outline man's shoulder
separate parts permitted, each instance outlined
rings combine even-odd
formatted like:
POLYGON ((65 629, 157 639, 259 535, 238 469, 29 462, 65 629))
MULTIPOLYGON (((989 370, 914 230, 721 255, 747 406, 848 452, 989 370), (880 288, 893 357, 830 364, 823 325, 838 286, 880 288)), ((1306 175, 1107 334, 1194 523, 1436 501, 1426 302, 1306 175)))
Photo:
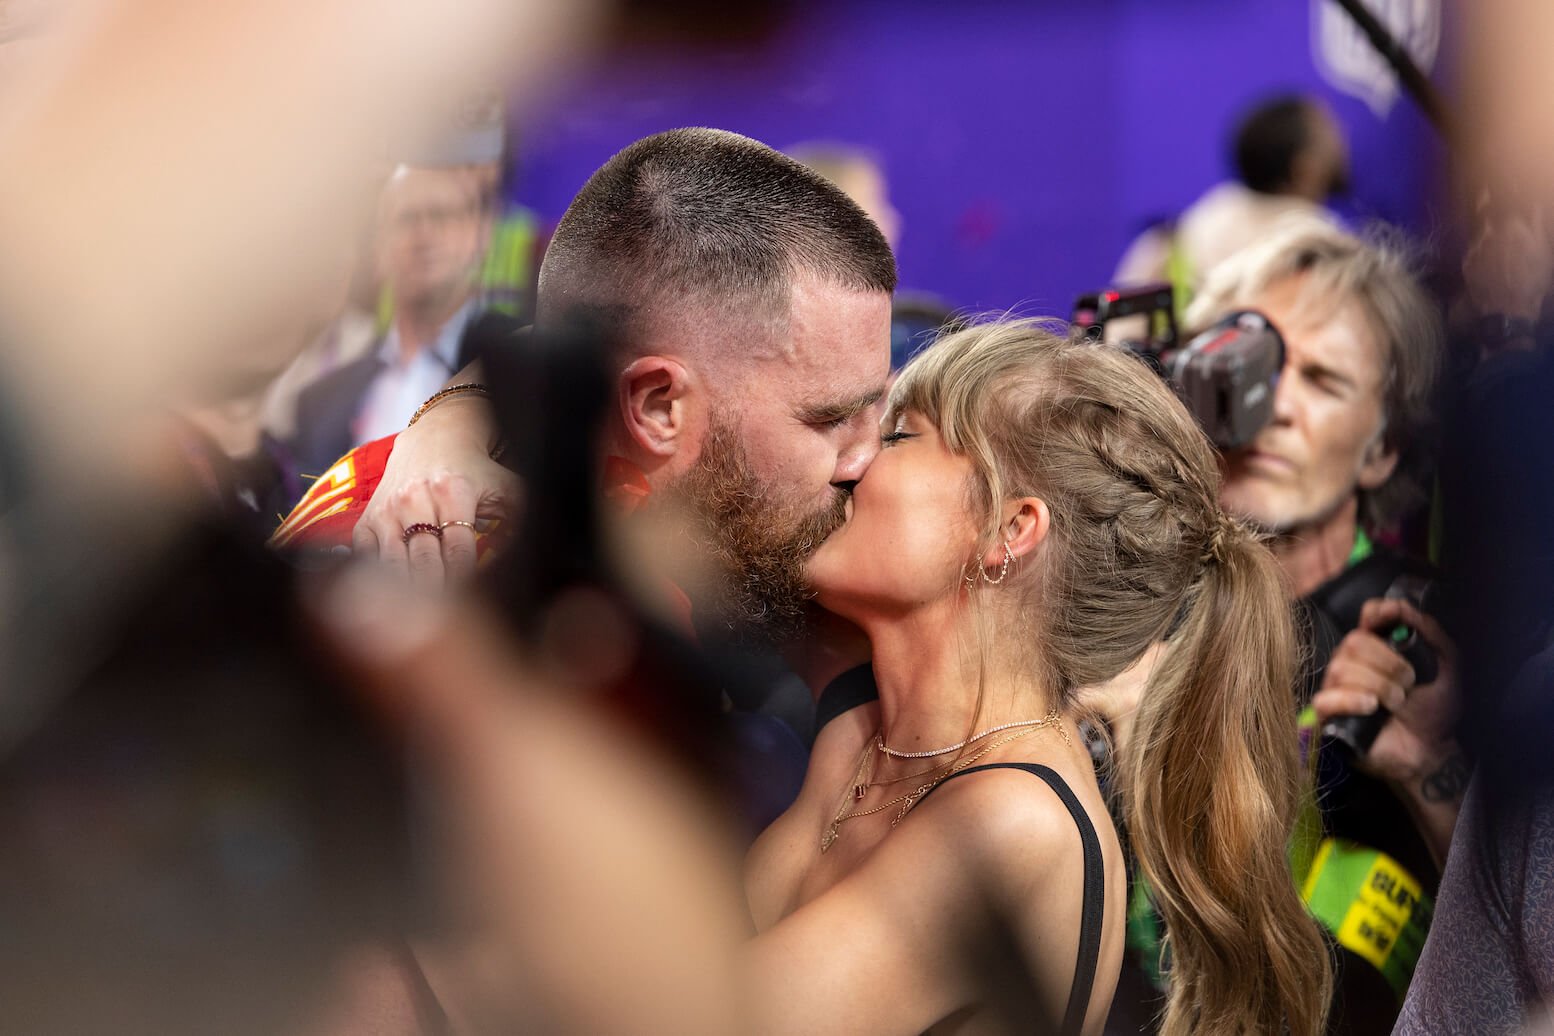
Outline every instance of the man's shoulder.
POLYGON ((361 355, 331 370, 315 379, 298 393, 299 410, 306 404, 322 403, 326 406, 341 393, 364 387, 381 365, 377 355, 384 339, 380 334, 361 355))

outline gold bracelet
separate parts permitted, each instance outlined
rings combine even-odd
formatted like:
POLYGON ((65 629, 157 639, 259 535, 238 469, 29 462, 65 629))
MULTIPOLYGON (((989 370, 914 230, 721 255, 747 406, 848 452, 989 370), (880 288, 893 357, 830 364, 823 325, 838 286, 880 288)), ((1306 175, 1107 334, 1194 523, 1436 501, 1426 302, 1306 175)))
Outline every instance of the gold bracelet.
POLYGON ((420 406, 409 421, 406 427, 413 426, 422 416, 439 403, 452 396, 467 393, 475 393, 490 399, 490 392, 484 385, 477 383, 463 383, 444 388, 435 393, 420 406))

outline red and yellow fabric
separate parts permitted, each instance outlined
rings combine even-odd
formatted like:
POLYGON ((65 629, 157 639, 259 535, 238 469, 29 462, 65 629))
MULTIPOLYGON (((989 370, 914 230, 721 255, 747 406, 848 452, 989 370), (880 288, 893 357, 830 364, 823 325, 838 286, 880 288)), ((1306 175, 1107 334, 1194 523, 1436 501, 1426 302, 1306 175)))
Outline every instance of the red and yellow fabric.
MULTIPOLYGON (((352 533, 381 481, 397 436, 388 436, 354 448, 314 481, 312 486, 272 535, 268 544, 273 550, 306 553, 352 547, 352 533)), ((651 485, 639 467, 618 456, 610 456, 604 464, 603 495, 626 515, 634 514, 651 497, 651 485)), ((680 629, 688 632, 692 629, 690 600, 678 586, 666 581, 662 603, 680 629)), ((484 564, 504 541, 496 527, 476 531, 477 557, 484 564)))
POLYGON ((327 550, 339 546, 350 547, 354 528, 382 477, 395 437, 390 436, 367 443, 352 450, 316 478, 312 485, 271 536, 268 544, 274 549, 289 551, 327 550))

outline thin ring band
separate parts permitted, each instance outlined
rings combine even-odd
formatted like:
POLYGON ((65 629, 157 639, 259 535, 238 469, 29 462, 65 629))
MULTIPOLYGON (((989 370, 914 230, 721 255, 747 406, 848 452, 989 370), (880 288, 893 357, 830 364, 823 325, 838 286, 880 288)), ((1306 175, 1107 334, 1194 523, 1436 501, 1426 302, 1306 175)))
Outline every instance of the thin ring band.
POLYGON ((428 522, 415 522, 403 529, 402 541, 407 544, 413 535, 424 533, 431 534, 440 539, 442 538, 442 530, 438 525, 428 522))
POLYGON ((478 532, 476 525, 473 522, 461 520, 451 520, 440 523, 438 527, 439 531, 444 530, 451 526, 455 526, 467 528, 473 532, 478 532))

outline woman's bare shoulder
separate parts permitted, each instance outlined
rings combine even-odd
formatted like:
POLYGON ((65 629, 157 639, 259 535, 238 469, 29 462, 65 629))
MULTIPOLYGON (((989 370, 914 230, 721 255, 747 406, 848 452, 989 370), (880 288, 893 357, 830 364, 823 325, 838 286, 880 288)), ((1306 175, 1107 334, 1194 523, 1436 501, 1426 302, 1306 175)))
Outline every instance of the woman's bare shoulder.
POLYGON ((1116 843, 1110 817, 1106 814, 1098 788, 1084 786, 1085 775, 1054 771, 1080 807, 1081 816, 1077 819, 1060 793, 1035 773, 1023 768, 1002 767, 964 773, 944 782, 915 812, 921 813, 921 822, 939 829, 958 848, 960 858, 977 879, 1022 895, 1043 878, 1083 866, 1080 819, 1096 834, 1104 856, 1116 843))

